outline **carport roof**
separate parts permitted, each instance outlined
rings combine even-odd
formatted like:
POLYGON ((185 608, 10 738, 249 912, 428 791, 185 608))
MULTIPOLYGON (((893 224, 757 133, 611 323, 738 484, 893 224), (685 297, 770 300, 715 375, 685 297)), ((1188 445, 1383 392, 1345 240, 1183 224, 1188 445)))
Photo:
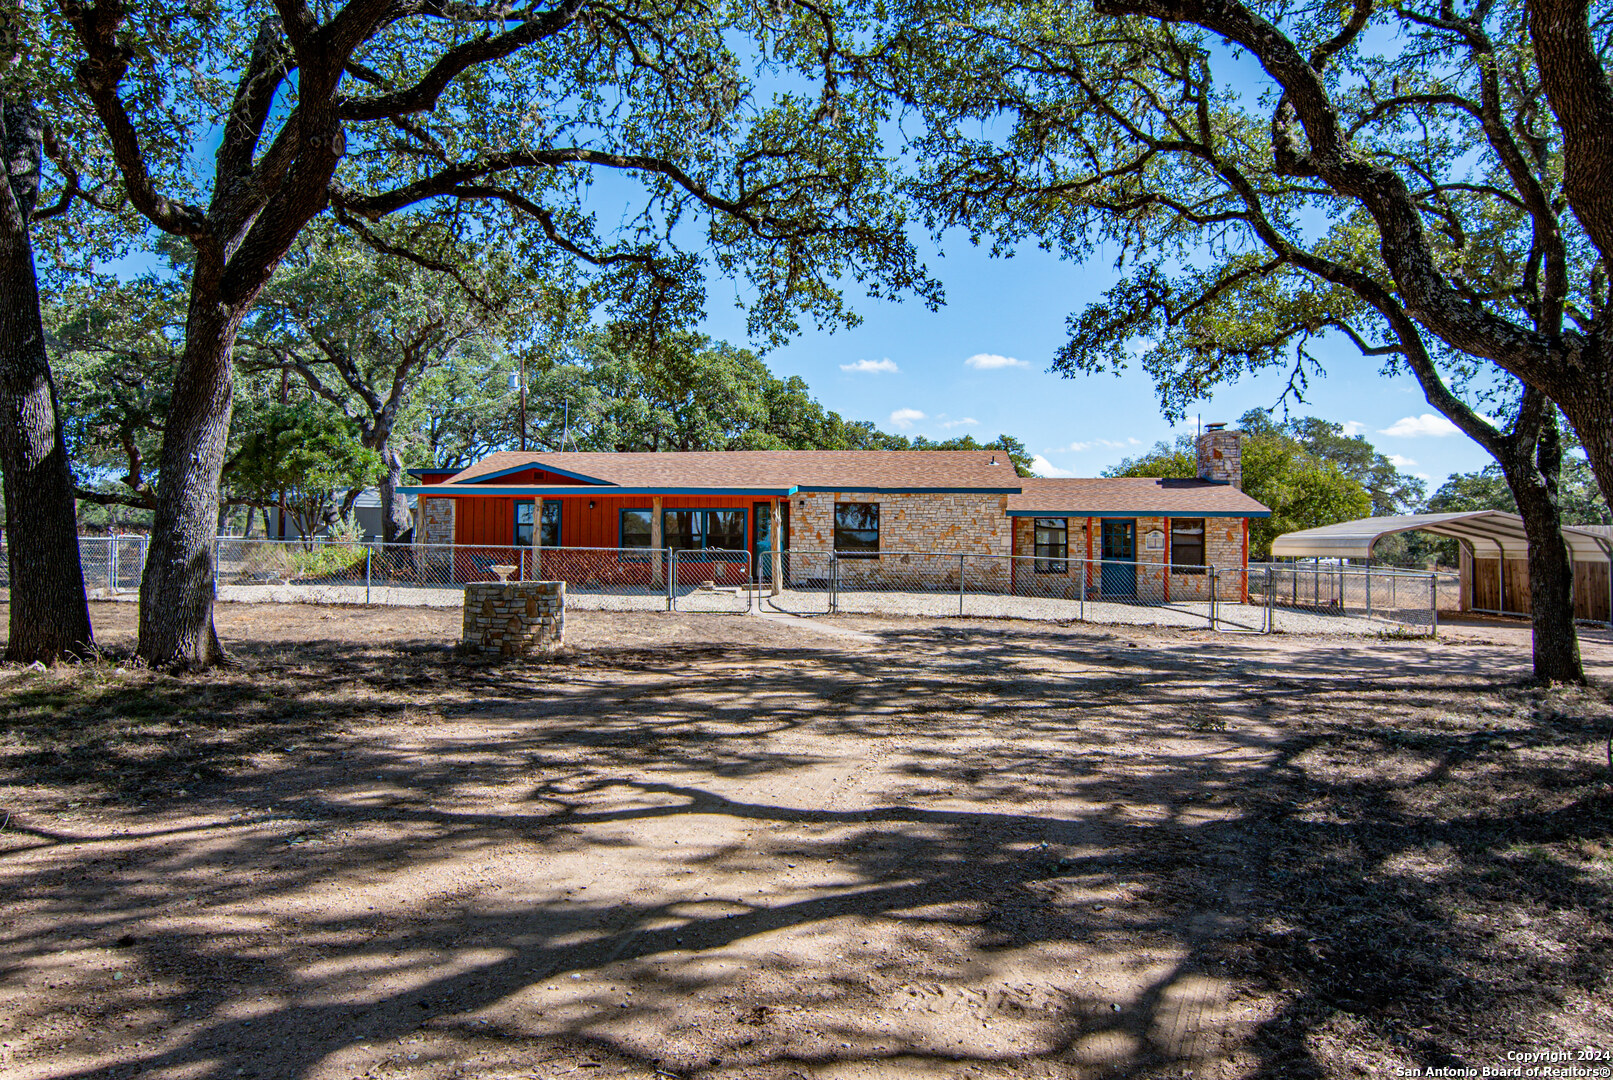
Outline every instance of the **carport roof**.
MULTIPOLYGON (((1520 515, 1497 511, 1475 511, 1456 513, 1409 515, 1366 518, 1281 535, 1273 541, 1272 556, 1371 559, 1372 545, 1383 537, 1409 531, 1419 531, 1468 541, 1477 557, 1526 557, 1527 540, 1520 515)), ((1608 561, 1613 542, 1606 528, 1565 526, 1562 532, 1575 561, 1608 561)))

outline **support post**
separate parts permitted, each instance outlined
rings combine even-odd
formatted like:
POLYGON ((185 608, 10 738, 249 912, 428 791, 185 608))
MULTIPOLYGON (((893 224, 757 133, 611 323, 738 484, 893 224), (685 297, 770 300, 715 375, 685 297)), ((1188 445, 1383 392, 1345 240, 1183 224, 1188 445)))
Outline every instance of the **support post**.
POLYGON ((366 583, 365 604, 370 606, 371 600, 372 576, 372 547, 366 543, 365 548, 365 577, 366 583))
MULTIPOLYGON (((665 574, 662 551, 664 542, 663 529, 663 505, 661 496, 654 496, 652 500, 652 513, 650 545, 654 552, 652 559, 652 584, 662 584, 665 574)), ((668 595, 670 611, 670 602, 671 592, 669 587, 668 595)))
POLYGON ((770 526, 769 530, 770 542, 771 582, 770 595, 777 596, 781 593, 783 570, 782 547, 784 541, 780 500, 775 498, 770 502, 770 526))
POLYGON ((666 610, 670 612, 675 609, 675 593, 674 586, 677 576, 677 552, 670 549, 657 549, 655 558, 659 567, 664 554, 666 566, 668 571, 665 576, 665 594, 666 610))
POLYGON ((1438 573, 1433 571, 1430 575, 1431 633, 1430 637, 1437 637, 1438 627, 1438 573))
POLYGON ((532 580, 543 580, 541 566, 543 505, 544 501, 541 496, 533 497, 533 523, 531 539, 532 575, 532 580))
POLYGON ((1504 566, 1506 558, 1504 546, 1497 540, 1498 558, 1498 613, 1506 615, 1505 577, 1504 566))

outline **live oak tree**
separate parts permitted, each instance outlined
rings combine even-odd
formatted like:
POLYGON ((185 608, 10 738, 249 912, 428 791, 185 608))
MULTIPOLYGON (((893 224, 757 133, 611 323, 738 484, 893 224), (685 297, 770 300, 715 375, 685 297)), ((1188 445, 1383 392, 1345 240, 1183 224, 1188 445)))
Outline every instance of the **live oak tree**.
POLYGON ((383 542, 392 543, 412 527, 407 500, 402 493, 403 453, 393 435, 424 378, 456 352, 475 343, 518 341, 527 331, 547 290, 530 281, 497 244, 481 244, 459 251, 427 223, 398 235, 389 231, 382 247, 419 253, 429 251, 434 265, 459 267, 451 275, 369 247, 350 235, 318 222, 300 237, 243 327, 241 362, 248 370, 286 373, 356 424, 363 445, 378 454, 385 466, 379 482, 383 542))
POLYGON ((231 409, 234 347, 243 320, 308 221, 323 213, 378 247, 387 243, 370 224, 398 212, 433 213, 463 237, 508 235, 531 262, 563 260, 592 272, 597 294, 648 341, 701 310, 704 266, 747 281, 753 334, 775 340, 794 331, 799 318, 845 322, 842 279, 856 280, 875 295, 938 294, 905 240, 901 208, 885 194, 887 168, 876 152, 880 99, 840 76, 839 12, 825 5, 695 5, 676 0, 563 0, 492 5, 404 0, 349 0, 344 4, 207 0, 182 6, 148 0, 65 0, 60 7, 80 51, 76 79, 92 102, 134 208, 154 226, 194 247, 185 341, 165 427, 150 552, 141 590, 140 656, 153 666, 199 668, 223 658, 212 624, 214 526, 231 409), (191 148, 217 138, 209 167, 195 154, 158 169, 161 148, 191 148))
POLYGON ((72 481, 61 423, 62 413, 44 339, 37 268, 107 253, 106 233, 83 222, 83 212, 115 198, 92 168, 87 176, 74 146, 76 104, 62 82, 57 45, 38 36, 37 12, 16 4, 0 13, 0 145, 7 182, 0 183, 0 470, 3 474, 10 590, 7 660, 47 663, 91 648, 92 634, 77 545, 72 481), (77 251, 69 254, 60 249, 66 230, 58 227, 72 210, 77 251), (36 243, 36 226, 47 228, 43 252, 36 243))
POLYGON ((1557 485, 1562 453, 1555 400, 1579 431, 1605 490, 1613 486, 1613 396, 1606 391, 1613 358, 1600 343, 1610 323, 1603 254, 1563 203, 1565 137, 1548 112, 1521 6, 1484 2, 1458 12, 1452 3, 1293 7, 1226 0, 1095 0, 1095 6, 912 0, 875 74, 923 112, 929 124, 916 154, 924 166, 916 189, 937 229, 961 224, 1005 247, 1031 237, 1074 258, 1117 252, 1124 276, 1099 302, 1071 316, 1071 339, 1054 365, 1068 373, 1118 369, 1138 359, 1157 380, 1165 413, 1174 417, 1216 384, 1253 370, 1292 363, 1292 390, 1318 369, 1306 346, 1314 337, 1336 333, 1392 371, 1411 371, 1430 403, 1497 459, 1517 497, 1529 533, 1537 677, 1570 681, 1583 679, 1570 605, 1571 567, 1558 528, 1557 485), (1248 53, 1260 64, 1259 76, 1235 62, 1248 53))

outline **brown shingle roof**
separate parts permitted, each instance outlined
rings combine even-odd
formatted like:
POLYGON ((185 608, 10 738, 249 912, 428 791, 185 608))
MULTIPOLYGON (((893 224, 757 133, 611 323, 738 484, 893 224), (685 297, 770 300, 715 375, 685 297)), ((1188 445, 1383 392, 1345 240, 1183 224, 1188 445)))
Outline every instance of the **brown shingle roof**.
POLYGON ((1088 478, 1054 479, 1028 478, 1021 481, 1022 493, 1008 496, 1009 514, 1043 513, 1049 516, 1145 516, 1149 514, 1267 516, 1270 510, 1234 486, 1193 479, 1122 478, 1088 478))
POLYGON ((949 489, 1016 490, 1022 483, 1004 451, 873 451, 737 451, 715 452, 579 452, 545 453, 496 452, 445 482, 459 484, 529 467, 563 471, 623 487, 731 487, 776 488, 793 486, 851 491, 877 489, 898 490, 949 489))

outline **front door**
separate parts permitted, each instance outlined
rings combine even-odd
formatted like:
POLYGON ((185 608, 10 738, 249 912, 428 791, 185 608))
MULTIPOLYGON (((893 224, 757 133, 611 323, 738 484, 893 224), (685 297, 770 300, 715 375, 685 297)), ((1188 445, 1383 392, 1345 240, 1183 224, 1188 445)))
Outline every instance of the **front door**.
POLYGON ((1101 591, 1104 596, 1131 597, 1136 596, 1136 523, 1134 519, 1108 519, 1101 522, 1101 591))
MULTIPOLYGON (((754 536, 753 549, 756 566, 756 581, 771 582, 772 564, 771 503, 767 502, 755 502, 753 506, 754 536)), ((788 550, 788 522, 789 504, 787 500, 781 500, 780 505, 782 530, 783 534, 781 550, 788 550)))

